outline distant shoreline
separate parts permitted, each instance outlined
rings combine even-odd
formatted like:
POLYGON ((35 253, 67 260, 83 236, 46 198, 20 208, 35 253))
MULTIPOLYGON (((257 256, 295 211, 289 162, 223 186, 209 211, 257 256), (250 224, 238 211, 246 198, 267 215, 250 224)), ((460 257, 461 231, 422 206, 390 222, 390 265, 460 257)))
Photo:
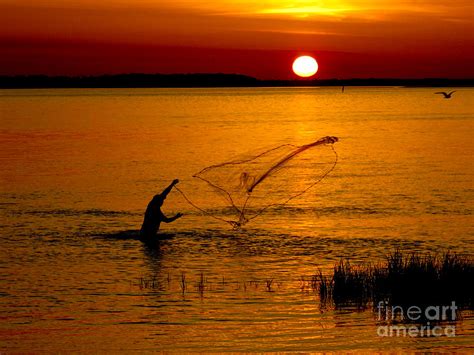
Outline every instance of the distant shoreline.
POLYGON ((308 87, 331 86, 383 86, 420 87, 474 87, 474 78, 470 79, 431 78, 419 79, 372 78, 340 79, 262 80, 249 76, 237 74, 218 74, 126 74, 91 76, 80 76, 76 77, 36 75, 20 76, 0 76, 0 89, 82 88, 192 88, 247 87, 308 87))

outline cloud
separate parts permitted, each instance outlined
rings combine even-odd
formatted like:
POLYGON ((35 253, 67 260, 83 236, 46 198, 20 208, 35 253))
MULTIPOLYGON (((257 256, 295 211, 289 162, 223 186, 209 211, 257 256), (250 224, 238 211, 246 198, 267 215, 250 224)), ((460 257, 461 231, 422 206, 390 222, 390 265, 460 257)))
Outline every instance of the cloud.
POLYGON ((48 38, 90 39, 94 41, 172 45, 236 48, 287 49, 297 48, 360 51, 421 49, 436 46, 448 48, 454 44, 461 45, 472 44, 473 25, 471 19, 473 6, 467 0, 458 0, 454 4, 431 0, 410 1, 406 0, 328 0, 324 1, 310 0, 264 0, 260 1, 248 0, 159 0, 101 0, 79 0, 66 2, 62 0, 0 0, 0 20, 3 24, 0 35, 4 37, 34 36, 48 38))

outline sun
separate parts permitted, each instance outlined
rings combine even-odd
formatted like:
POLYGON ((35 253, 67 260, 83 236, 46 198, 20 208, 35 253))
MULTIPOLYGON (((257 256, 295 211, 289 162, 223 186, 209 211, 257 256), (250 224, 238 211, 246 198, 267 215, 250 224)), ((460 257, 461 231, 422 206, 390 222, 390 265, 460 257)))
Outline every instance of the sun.
POLYGON ((310 77, 314 75, 318 70, 318 65, 316 61, 313 57, 309 56, 299 56, 293 63, 292 68, 295 74, 301 77, 310 77))

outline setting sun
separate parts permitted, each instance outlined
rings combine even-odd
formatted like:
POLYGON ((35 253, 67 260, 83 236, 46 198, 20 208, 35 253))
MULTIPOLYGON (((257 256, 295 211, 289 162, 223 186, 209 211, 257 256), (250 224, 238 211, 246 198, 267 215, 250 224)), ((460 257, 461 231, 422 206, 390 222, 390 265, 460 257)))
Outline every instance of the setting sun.
POLYGON ((310 77, 314 75, 318 70, 318 65, 316 61, 313 57, 309 56, 300 56, 293 62, 293 66, 292 67, 295 74, 301 77, 310 77))

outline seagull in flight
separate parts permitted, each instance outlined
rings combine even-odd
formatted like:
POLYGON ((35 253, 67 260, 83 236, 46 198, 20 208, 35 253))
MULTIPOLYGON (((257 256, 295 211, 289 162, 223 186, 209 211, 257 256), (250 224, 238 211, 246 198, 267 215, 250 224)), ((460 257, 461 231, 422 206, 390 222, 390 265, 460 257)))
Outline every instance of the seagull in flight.
POLYGON ((452 94, 457 91, 452 91, 448 93, 444 92, 437 92, 434 94, 441 94, 443 95, 445 99, 447 99, 451 98, 452 94))

